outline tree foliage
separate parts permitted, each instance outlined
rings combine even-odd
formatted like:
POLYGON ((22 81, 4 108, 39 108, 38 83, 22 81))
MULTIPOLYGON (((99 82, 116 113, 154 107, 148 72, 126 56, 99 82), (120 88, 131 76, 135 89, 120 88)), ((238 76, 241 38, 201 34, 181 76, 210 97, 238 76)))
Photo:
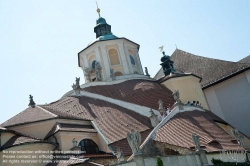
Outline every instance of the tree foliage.
POLYGON ((162 159, 158 156, 157 159, 157 166, 164 166, 162 159))

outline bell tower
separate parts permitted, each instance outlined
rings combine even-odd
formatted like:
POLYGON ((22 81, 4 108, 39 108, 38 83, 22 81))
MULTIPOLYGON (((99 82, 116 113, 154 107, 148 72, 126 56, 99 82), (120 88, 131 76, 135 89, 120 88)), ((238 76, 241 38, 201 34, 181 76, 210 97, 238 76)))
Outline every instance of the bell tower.
POLYGON ((94 27, 94 31, 96 35, 96 39, 88 45, 88 46, 78 53, 78 64, 82 69, 84 73, 85 81, 86 83, 90 82, 99 81, 112 81, 118 79, 133 77, 144 77, 140 59, 138 52, 139 52, 139 44, 136 43, 123 37, 121 38, 114 35, 111 31, 111 26, 107 22, 100 14, 100 10, 97 5, 98 20, 97 18, 96 22, 96 26, 94 27))

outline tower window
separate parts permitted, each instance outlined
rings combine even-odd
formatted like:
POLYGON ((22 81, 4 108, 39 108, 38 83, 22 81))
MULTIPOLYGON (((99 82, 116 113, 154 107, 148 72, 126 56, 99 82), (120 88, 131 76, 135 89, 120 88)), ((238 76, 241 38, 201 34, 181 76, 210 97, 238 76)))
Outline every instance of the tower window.
POLYGON ((96 61, 95 59, 92 63, 92 68, 95 69, 95 65, 96 61))
POLYGON ((99 153, 99 149, 96 143, 90 139, 84 139, 79 142, 79 146, 81 146, 81 151, 85 151, 87 153, 99 153))
POLYGON ((117 76, 122 76, 123 74, 122 73, 118 71, 119 72, 115 72, 114 75, 117 76))
POLYGON ((134 65, 135 65, 135 61, 132 55, 129 55, 131 64, 134 65))
POLYGON ((115 65, 120 64, 120 63, 117 51, 114 49, 110 49, 108 52, 111 65, 115 65))

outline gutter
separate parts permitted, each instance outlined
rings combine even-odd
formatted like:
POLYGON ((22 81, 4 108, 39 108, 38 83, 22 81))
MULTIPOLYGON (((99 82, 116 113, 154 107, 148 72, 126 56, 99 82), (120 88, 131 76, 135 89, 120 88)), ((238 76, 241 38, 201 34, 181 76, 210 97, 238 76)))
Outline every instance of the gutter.
POLYGON ((94 128, 97 132, 102 138, 106 144, 109 148, 113 155, 115 155, 115 154, 112 148, 111 147, 110 145, 109 147, 109 143, 105 137, 102 133, 97 126, 94 121, 91 121, 92 124, 94 128))

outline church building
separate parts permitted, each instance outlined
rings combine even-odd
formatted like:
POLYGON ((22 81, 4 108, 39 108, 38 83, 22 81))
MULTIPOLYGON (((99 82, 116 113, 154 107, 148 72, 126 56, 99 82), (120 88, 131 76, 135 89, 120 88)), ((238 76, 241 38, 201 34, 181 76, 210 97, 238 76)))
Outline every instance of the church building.
MULTIPOLYGON (((16 162, 19 166, 26 165, 50 166, 73 165, 93 166, 108 165, 118 165, 124 163, 132 165, 138 164, 137 157, 142 155, 144 165, 149 166, 155 161, 156 156, 167 157, 175 156, 170 160, 172 166, 179 165, 184 162, 188 166, 211 164, 212 158, 220 158, 221 152, 226 151, 242 152, 247 155, 246 151, 250 144, 250 139, 239 130, 218 113, 212 111, 217 101, 208 100, 207 91, 203 87, 213 84, 207 80, 206 76, 191 70, 186 70, 189 66, 178 56, 184 52, 177 49, 171 57, 162 52, 162 58, 154 64, 162 64, 162 70, 152 79, 146 69, 144 73, 140 58, 139 51, 140 45, 124 37, 117 37, 112 33, 111 26, 100 14, 99 7, 97 11, 99 16, 94 27, 95 40, 78 53, 78 65, 83 72, 82 76, 76 78, 71 90, 67 92, 59 99, 48 104, 37 104, 36 96, 30 95, 29 107, 0 125, 0 161, 2 166, 9 166, 16 162), (138 133, 137 144, 130 142, 136 139, 130 137, 133 132, 138 133), (15 155, 15 159, 6 153, 11 151, 21 153, 15 155), (187 101, 198 101, 202 104, 187 104, 187 101), (85 81, 84 85, 79 83, 85 81), (37 156, 32 159, 32 155, 37 156)), ((249 78, 249 72, 246 77, 249 78)))

